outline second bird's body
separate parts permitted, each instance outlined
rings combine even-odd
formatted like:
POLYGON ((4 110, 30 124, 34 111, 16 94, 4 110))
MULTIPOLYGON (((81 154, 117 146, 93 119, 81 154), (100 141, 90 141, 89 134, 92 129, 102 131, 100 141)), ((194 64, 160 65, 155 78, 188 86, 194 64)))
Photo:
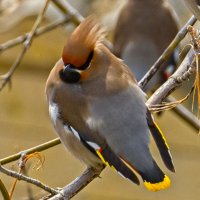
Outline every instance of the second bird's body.
MULTIPOLYGON (((122 9, 119 16, 114 32, 114 53, 119 57, 123 59, 124 61, 130 68, 135 75, 138 82, 142 78, 167 47, 174 38, 178 31, 178 21, 174 11, 172 7, 164 0, 128 0, 122 9)), ((175 51, 174 53, 167 62, 162 65, 160 69, 157 73, 148 84, 145 90, 154 90, 170 76, 175 70, 176 58, 175 51)))

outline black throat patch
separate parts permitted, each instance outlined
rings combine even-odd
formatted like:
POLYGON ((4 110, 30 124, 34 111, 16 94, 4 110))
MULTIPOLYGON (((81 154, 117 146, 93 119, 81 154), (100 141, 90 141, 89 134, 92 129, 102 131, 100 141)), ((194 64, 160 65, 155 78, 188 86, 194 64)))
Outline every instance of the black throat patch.
POLYGON ((81 71, 83 71, 87 69, 90 65, 91 61, 93 57, 93 52, 94 54, 93 50, 89 55, 86 61, 82 66, 76 67, 74 65, 70 64, 65 64, 65 65, 64 69, 60 70, 59 75, 62 81, 66 82, 67 83, 75 83, 79 82, 79 81, 81 78, 81 71))

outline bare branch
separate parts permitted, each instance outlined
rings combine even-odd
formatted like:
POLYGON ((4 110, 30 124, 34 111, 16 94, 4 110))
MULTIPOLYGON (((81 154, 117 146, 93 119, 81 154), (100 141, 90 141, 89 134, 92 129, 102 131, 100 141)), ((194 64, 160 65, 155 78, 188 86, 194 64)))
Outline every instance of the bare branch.
POLYGON ((161 65, 162 64, 166 61, 183 38, 184 38, 188 31, 187 28, 189 25, 193 25, 196 21, 196 19, 193 15, 189 20, 182 28, 177 34, 176 36, 170 44, 166 49, 164 52, 154 64, 150 69, 139 82, 139 86, 143 89, 152 77, 157 71, 161 65))
POLYGON ((61 143, 59 138, 57 138, 55 139, 42 144, 29 149, 23 151, 18 153, 2 159, 0 160, 0 164, 3 165, 11 162, 14 161, 18 160, 23 154, 27 154, 26 155, 36 152, 38 152, 43 151, 47 149, 57 145, 61 143))
POLYGON ((0 90, 1 91, 4 87, 10 80, 14 72, 20 64, 25 54, 29 48, 30 46, 36 31, 40 24, 42 20, 46 10, 50 1, 51 0, 46 0, 45 4, 37 18, 37 19, 30 33, 28 34, 26 39, 24 43, 24 47, 14 63, 8 72, 0 77, 1 81, 0 90))
MULTIPOLYGON (((39 36, 52 30, 54 30, 54 29, 67 23, 70 22, 71 18, 71 16, 67 16, 63 19, 61 19, 49 24, 37 29, 35 33, 34 37, 39 36)), ((31 32, 27 33, 23 35, 17 37, 2 44, 0 44, 0 53, 8 49, 16 46, 24 42, 27 38, 30 33, 31 32)))
POLYGON ((164 99, 173 91, 178 87, 181 86, 182 82, 187 80, 181 77, 185 75, 185 73, 189 67, 189 66, 194 64, 194 53, 192 48, 188 53, 187 55, 177 70, 162 86, 148 99, 147 104, 148 106, 157 104, 161 103, 163 99, 164 99))
POLYGON ((83 21, 84 17, 74 8, 66 1, 65 2, 58 0, 52 0, 53 3, 64 13, 68 13, 71 17, 71 22, 75 24, 76 25, 78 25, 83 21))
MULTIPOLYGON (((47 25, 37 29, 34 36, 39 36, 56 28, 70 22, 75 23, 73 24, 78 25, 83 19, 83 18, 78 12, 78 11, 73 8, 67 2, 66 1, 65 6, 59 0, 52 0, 53 3, 65 14, 67 14, 64 19, 61 19, 55 22, 51 23, 47 25), (67 8, 65 7, 67 5, 68 6, 67 8)), ((30 33, 30 32, 23 35, 17 37, 2 44, 0 44, 0 53, 6 50, 22 43, 25 41, 30 33)))
POLYGON ((99 176, 103 169, 99 170, 97 170, 93 168, 87 168, 80 177, 78 177, 68 185, 63 188, 60 192, 60 193, 49 199, 50 200, 54 200, 63 199, 68 200, 72 198, 74 196, 81 190, 85 187, 94 179, 99 176))
POLYGON ((4 199, 5 200, 10 200, 10 198, 7 190, 5 186, 1 180, 0 178, 0 190, 2 195, 4 199))
POLYGON ((19 180, 23 180, 36 186, 41 188, 46 191, 54 195, 58 194, 59 192, 59 191, 52 188, 44 184, 40 181, 37 180, 24 175, 20 174, 16 172, 5 168, 0 164, 0 172, 1 172, 7 175, 15 178, 19 180))

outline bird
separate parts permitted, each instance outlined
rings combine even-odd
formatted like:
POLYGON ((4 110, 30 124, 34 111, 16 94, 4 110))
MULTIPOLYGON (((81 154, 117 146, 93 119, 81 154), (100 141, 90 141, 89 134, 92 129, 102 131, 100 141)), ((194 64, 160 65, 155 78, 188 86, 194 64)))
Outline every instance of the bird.
POLYGON ((87 17, 73 32, 67 40, 60 58, 52 69, 48 77, 45 90, 49 107, 50 118, 57 133, 65 147, 89 168, 101 169, 105 166, 109 166, 121 175, 136 184, 140 183, 137 173, 141 177, 146 188, 151 191, 156 191, 170 187, 171 182, 170 179, 159 167, 153 157, 149 149, 150 137, 151 132, 160 153, 162 159, 168 169, 174 172, 175 170, 171 154, 166 140, 163 134, 153 118, 145 103, 146 99, 146 95, 139 87, 133 74, 123 61, 115 56, 104 44, 105 38, 105 29, 97 21, 97 17, 92 15, 87 17))
MULTIPOLYGON (((148 0, 144 1, 138 0, 128 0, 122 8, 119 15, 114 29, 113 44, 113 50, 116 56, 122 58, 136 76, 137 81, 140 81, 141 79, 161 55, 171 42, 174 38, 178 32, 178 18, 175 12, 171 6, 164 0, 148 0)), ((163 64, 159 70, 150 81, 144 89, 145 92, 150 91, 154 91, 172 75, 176 68, 178 61, 179 48, 176 49, 170 58, 163 64)))

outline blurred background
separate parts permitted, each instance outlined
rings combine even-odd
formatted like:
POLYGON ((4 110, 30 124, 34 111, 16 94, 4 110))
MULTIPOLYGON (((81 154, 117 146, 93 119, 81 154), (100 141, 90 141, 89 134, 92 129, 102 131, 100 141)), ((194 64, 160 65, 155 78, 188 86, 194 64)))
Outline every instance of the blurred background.
MULTIPOLYGON (((0 93, 0 159, 42 143, 57 137, 53 129, 49 119, 47 103, 44 91, 45 83, 49 73, 56 61, 60 58, 64 43, 75 27, 73 24, 68 24, 35 38, 20 66, 12 78, 12 88, 6 86, 0 93)), ((155 193, 147 191, 142 184, 139 187, 124 179, 107 167, 100 176, 103 178, 97 178, 77 195, 73 198, 76 200, 108 200, 152 200, 156 199, 169 200, 186 200, 190 199, 195 200, 199 199, 200 193, 199 186, 200 188, 200 139, 197 135, 198 132, 186 123, 179 117, 171 111, 167 111, 160 118, 156 117, 158 123, 165 134, 171 149, 176 169, 176 173, 174 174, 168 171, 162 163, 154 143, 152 146, 152 150, 161 167, 172 178, 172 186, 168 190, 155 193)), ((43 166, 38 170, 32 169, 37 160, 33 159, 27 163, 28 175, 41 181, 52 187, 62 187, 70 182, 82 173, 85 166, 69 154, 61 144, 41 153, 45 159, 43 166)), ((25 33, 30 31, 39 11, 45 2, 41 0, 0 0, 0 44, 5 42, 25 33)), ((97 14, 109 32, 108 38, 112 39, 113 31, 119 12, 125 1, 115 0, 109 0, 109 7, 107 0, 70 0, 69 3, 73 6, 85 17, 93 13, 97 14)), ((20 180, 17 185, 12 199, 38 199, 46 193, 35 187, 20 180)), ((0 74, 4 74, 14 62, 23 45, 19 45, 4 51, 0 51, 0 74)), ((179 26, 182 27, 191 15, 181 0, 168 0, 175 10, 179 21, 179 26)), ((63 17, 59 10, 51 4, 49 7, 42 24, 43 25, 63 17)), ((13 179, 0 173, 0 177, 5 184, 8 190, 12 187, 13 179)), ((188 83, 176 91, 174 96, 180 98, 185 94, 184 90, 188 83)), ((17 162, 13 162, 5 166, 10 169, 18 170, 17 162)), ((184 105, 191 109, 191 104, 188 100, 184 105)), ((182 48, 188 42, 186 37, 182 44, 182 48)))

